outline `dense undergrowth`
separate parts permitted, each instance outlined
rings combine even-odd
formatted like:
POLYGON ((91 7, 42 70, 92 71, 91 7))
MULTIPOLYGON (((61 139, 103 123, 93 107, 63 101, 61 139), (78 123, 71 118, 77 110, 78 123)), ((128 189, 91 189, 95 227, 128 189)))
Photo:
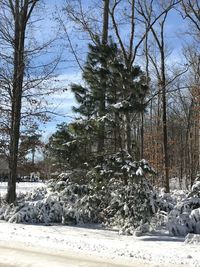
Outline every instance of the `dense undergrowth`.
POLYGON ((46 187, 36 189, 26 194, 19 193, 16 204, 8 205, 2 199, 0 209, 0 219, 13 223, 43 223, 47 224, 56 223, 60 223, 68 225, 80 225, 91 223, 99 223, 106 227, 111 228, 115 227, 123 234, 141 234, 146 231, 152 230, 159 226, 168 227, 170 234, 184 236, 188 233, 200 233, 200 182, 198 177, 189 193, 176 190, 169 194, 163 192, 159 193, 155 191, 149 181, 149 175, 152 175, 154 171, 145 160, 134 162, 129 158, 124 159, 118 155, 109 156, 105 161, 88 171, 77 170, 73 172, 61 175, 56 179, 48 181, 46 187), (79 173, 83 176, 81 180, 76 179, 79 173))

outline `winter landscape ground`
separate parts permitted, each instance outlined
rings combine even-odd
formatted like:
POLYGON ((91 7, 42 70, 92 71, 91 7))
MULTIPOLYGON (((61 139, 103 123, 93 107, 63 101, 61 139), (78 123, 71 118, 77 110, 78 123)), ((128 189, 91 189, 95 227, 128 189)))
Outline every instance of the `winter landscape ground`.
MULTIPOLYGON (((59 224, 14 224, 0 220, 0 266, 19 266, 42 267, 47 265, 52 266, 108 266, 112 267, 117 266, 194 266, 200 266, 199 244, 194 242, 191 238, 195 236, 191 234, 185 237, 181 237, 169 236, 168 231, 164 228, 150 233, 146 233, 141 236, 131 236, 119 235, 118 231, 108 230, 97 224, 86 224, 84 226, 67 226, 59 224)), ((29 191, 38 186, 41 188, 47 185, 40 183, 18 183, 17 192, 22 192, 29 191)), ((5 184, 0 184, 1 195, 5 194, 5 184)))

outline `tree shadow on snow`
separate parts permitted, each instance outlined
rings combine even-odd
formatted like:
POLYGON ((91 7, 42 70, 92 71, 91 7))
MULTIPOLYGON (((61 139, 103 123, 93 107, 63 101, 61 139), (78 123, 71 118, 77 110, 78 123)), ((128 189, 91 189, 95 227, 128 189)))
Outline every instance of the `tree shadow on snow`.
POLYGON ((147 237, 147 236, 139 238, 143 241, 157 241, 164 242, 162 241, 167 242, 184 242, 185 240, 185 238, 183 237, 178 237, 170 236, 166 234, 166 235, 150 236, 147 237))

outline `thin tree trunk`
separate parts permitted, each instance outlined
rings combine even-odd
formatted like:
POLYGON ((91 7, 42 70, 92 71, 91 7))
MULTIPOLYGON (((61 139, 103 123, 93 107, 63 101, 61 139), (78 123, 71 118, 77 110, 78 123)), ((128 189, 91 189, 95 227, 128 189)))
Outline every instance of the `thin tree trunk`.
POLYGON ((180 139, 180 146, 181 144, 180 151, 180 168, 179 179, 179 183, 180 189, 183 189, 183 167, 184 157, 184 153, 183 149, 184 147, 183 140, 183 136, 181 132, 180 139))
MULTIPOLYGON (((160 93, 158 94, 157 105, 157 113, 156 130, 156 135, 155 139, 156 149, 156 169, 159 170, 160 168, 160 159, 161 161, 160 156, 161 153, 160 148, 160 141, 159 143, 160 139, 160 101, 161 103, 160 97, 161 99, 160 93)), ((159 178, 158 175, 157 178, 159 178)))
POLYGON ((103 45, 106 45, 108 40, 108 35, 109 19, 109 1, 111 0, 104 0, 104 6, 103 21, 103 27, 102 42, 103 45))
POLYGON ((8 203, 14 203, 16 196, 16 188, 17 170, 18 150, 20 131, 21 104, 22 96, 22 90, 24 71, 24 49, 25 31, 24 33, 25 27, 22 15, 19 11, 19 1, 15 1, 15 27, 14 50, 14 66, 13 85, 12 108, 12 119, 11 123, 10 144, 10 160, 9 158, 10 175, 8 181, 8 188, 7 199, 8 203))
POLYGON ((128 111, 125 115, 126 121, 126 148, 129 154, 131 155, 132 151, 131 150, 131 130, 130 115, 128 111))
MULTIPOLYGON (((109 17, 109 0, 104 0, 104 4, 103 23, 103 27, 102 40, 102 44, 103 46, 107 45, 108 39, 108 35, 109 17)), ((99 128, 98 139, 98 149, 97 147, 98 152, 102 152, 104 150, 105 140, 105 123, 103 122, 102 121, 99 128)), ((106 104, 105 104, 106 86, 106 82, 104 85, 104 90, 101 91, 100 98, 100 106, 99 113, 100 117, 105 115, 105 108, 106 104)), ((105 77, 102 77, 102 83, 104 78, 105 77)), ((105 65, 104 67, 106 67, 105 65)))
POLYGON ((140 158, 142 158, 143 160, 144 154, 144 112, 142 112, 141 117, 141 133, 140 131, 141 137, 141 145, 140 158))
POLYGON ((39 0, 35 0, 31 1, 27 0, 22 1, 16 0, 8 0, 8 7, 10 8, 14 21, 14 39, 12 43, 14 52, 13 71, 13 78, 12 99, 11 122, 10 136, 9 159, 9 163, 10 173, 8 181, 7 199, 8 203, 13 203, 16 198, 16 188, 17 172, 18 150, 20 134, 21 109, 22 103, 22 94, 24 75, 24 48, 25 38, 26 26, 34 7, 39 0))
POLYGON ((169 184, 169 165, 168 148, 168 144, 167 125, 167 109, 166 90, 166 85, 165 68, 164 49, 164 45, 163 48, 161 51, 161 72, 162 80, 161 84, 162 88, 162 114, 163 132, 163 139, 164 157, 165 176, 165 184, 166 192, 168 192, 170 191, 169 184))

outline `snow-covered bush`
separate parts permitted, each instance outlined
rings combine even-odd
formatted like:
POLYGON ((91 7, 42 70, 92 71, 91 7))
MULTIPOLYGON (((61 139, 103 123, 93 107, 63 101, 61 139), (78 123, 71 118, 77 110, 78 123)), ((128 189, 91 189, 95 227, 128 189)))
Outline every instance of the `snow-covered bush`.
POLYGON ((83 169, 74 169, 74 170, 66 172, 59 174, 58 178, 59 180, 71 182, 80 184, 84 184, 88 181, 86 181, 87 170, 83 169))
POLYGON ((52 181, 47 184, 47 189, 43 188, 37 189, 31 192, 26 195, 21 194, 18 199, 17 205, 3 205, 0 209, 0 219, 6 220, 10 222, 23 223, 58 223, 73 224, 93 222, 98 222, 99 204, 101 200, 94 193, 89 186, 69 183, 62 181, 52 181))
POLYGON ((197 245, 198 244, 199 246, 200 242, 200 235, 198 234, 193 234, 189 233, 185 238, 184 244, 185 243, 186 244, 190 244, 197 245))
POLYGON ((188 193, 188 191, 184 190, 173 190, 169 193, 166 193, 164 188, 162 188, 158 193, 158 198, 157 198, 159 210, 168 213, 172 210, 173 210, 177 203, 178 203, 185 199, 185 197, 188 193))
POLYGON ((69 177, 61 177, 57 180, 51 180, 47 183, 46 188, 40 188, 28 193, 27 195, 19 194, 16 205, 2 205, 0 208, 0 218, 10 222, 23 223, 54 223, 73 224, 96 223, 98 222, 110 227, 117 227, 121 233, 128 234, 133 234, 137 227, 141 227, 140 230, 143 231, 148 227, 142 227, 149 222, 153 214, 155 214, 157 207, 156 195, 146 176, 146 173, 153 171, 145 160, 138 162, 132 162, 130 157, 125 159, 123 154, 123 161, 117 154, 110 157, 102 163, 101 168, 97 166, 88 173, 87 178, 90 182, 86 184, 78 183, 73 182, 73 178, 68 180, 69 177))
POLYGON ((173 194, 165 193, 164 189, 162 189, 159 195, 158 201, 159 209, 162 211, 169 212, 173 209, 176 204, 176 199, 173 198, 172 195, 173 194))
POLYGON ((156 202, 156 196, 151 186, 148 181, 144 179, 139 179, 137 183, 131 183, 130 181, 128 185, 118 184, 118 187, 113 190, 110 194, 110 201, 104 212, 106 220, 105 219, 105 224, 109 226, 114 226, 120 229, 120 233, 125 234, 133 234, 136 228, 140 227, 151 220, 152 215, 156 212, 157 207, 155 206, 156 202))
POLYGON ((149 165, 147 161, 143 159, 140 161, 133 161, 133 160, 131 156, 125 149, 114 154, 109 155, 103 158, 98 165, 95 166, 93 170, 89 172, 94 181, 96 180, 97 183, 102 183, 103 181, 107 183, 111 178, 115 178, 122 181, 127 185, 128 181, 134 182, 141 178, 145 177, 148 174, 155 174, 155 172, 153 168, 149 165))
POLYGON ((137 161, 133 161, 131 156, 125 151, 120 151, 120 152, 107 156, 92 170, 88 174, 96 190, 103 188, 104 194, 101 189, 102 196, 104 196, 104 203, 105 208, 103 209, 105 225, 111 226, 115 226, 121 229, 120 232, 126 234, 133 234, 136 228, 150 221, 151 217, 156 211, 156 194, 149 182, 148 175, 154 173, 154 170, 151 168, 146 160, 137 161))
POLYGON ((164 188, 160 188, 162 189, 158 190, 156 197, 157 211, 154 215, 151 220, 151 228, 152 230, 156 230, 161 228, 166 227, 166 226, 168 222, 168 216, 170 212, 174 209, 176 205, 184 199, 188 192, 189 191, 179 190, 173 190, 169 193, 166 193, 164 188))
POLYGON ((169 214, 168 223, 168 227, 170 234, 177 236, 185 236, 189 233, 191 233, 200 234, 200 180, 198 177, 195 181, 191 191, 186 197, 186 198, 179 202, 175 207, 169 214))

